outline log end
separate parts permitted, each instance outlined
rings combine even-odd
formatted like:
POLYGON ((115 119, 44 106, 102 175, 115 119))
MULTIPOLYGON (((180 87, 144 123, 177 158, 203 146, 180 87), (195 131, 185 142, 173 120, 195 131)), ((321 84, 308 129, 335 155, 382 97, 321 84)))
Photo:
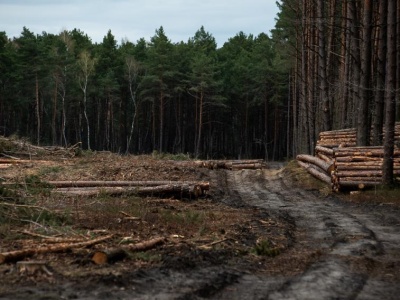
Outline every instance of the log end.
POLYGON ((95 252, 92 258, 92 260, 95 264, 99 265, 106 264, 108 261, 108 257, 106 253, 100 251, 96 251, 98 252, 95 252))

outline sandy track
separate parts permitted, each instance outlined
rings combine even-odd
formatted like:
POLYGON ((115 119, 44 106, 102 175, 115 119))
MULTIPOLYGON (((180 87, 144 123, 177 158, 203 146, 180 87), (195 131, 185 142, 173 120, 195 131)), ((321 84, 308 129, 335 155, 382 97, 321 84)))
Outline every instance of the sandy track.
POLYGON ((298 276, 283 276, 279 278, 266 276, 254 278, 258 285, 264 286, 262 293, 258 291, 252 292, 248 277, 241 278, 235 286, 220 293, 216 298, 239 299, 238 295, 252 299, 397 299, 400 292, 399 268, 400 264, 400 215, 398 209, 382 206, 359 206, 343 202, 333 197, 323 199, 311 191, 295 188, 279 173, 269 170, 262 171, 244 171, 227 174, 227 180, 231 193, 238 195, 244 203, 264 209, 277 216, 289 215, 294 222, 296 228, 295 241, 292 250, 305 248, 322 254, 298 276))

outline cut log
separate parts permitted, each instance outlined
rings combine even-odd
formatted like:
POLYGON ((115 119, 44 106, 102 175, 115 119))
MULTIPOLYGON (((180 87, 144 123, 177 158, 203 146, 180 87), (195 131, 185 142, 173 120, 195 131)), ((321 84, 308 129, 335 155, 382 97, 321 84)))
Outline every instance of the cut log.
POLYGON ((204 190, 209 190, 209 182, 180 181, 48 181, 48 185, 49 184, 58 188, 71 187, 151 187, 169 185, 195 185, 199 186, 204 190))
POLYGON ((367 182, 380 182, 382 181, 382 177, 380 176, 371 177, 367 177, 363 176, 357 177, 353 176, 355 177, 338 177, 339 183, 349 181, 367 182))
POLYGON ((318 144, 315 148, 316 152, 318 153, 322 153, 330 157, 331 157, 335 154, 334 153, 333 149, 327 148, 328 147, 318 146, 318 144))
POLYGON ((245 164, 233 164, 230 169, 233 170, 251 169, 262 169, 263 167, 264 166, 260 163, 247 163, 245 164))
POLYGON ((68 196, 97 196, 100 194, 105 194, 113 196, 126 195, 150 196, 159 195, 175 195, 181 197, 189 196, 196 198, 204 194, 204 190, 202 189, 201 185, 177 184, 170 184, 166 185, 144 187, 139 186, 137 187, 104 187, 66 188, 56 188, 52 192, 61 193, 68 196))
POLYGON ((321 153, 317 153, 316 156, 320 159, 324 161, 329 164, 333 164, 334 162, 334 160, 330 157, 326 156, 326 155, 321 153))
MULTIPOLYGON (((373 177, 382 176, 382 170, 361 170, 353 171, 355 170, 346 171, 348 170, 344 170, 342 171, 338 171, 336 172, 337 176, 342 177, 373 177)), ((396 175, 400 175, 400 171, 395 169, 393 173, 396 175)))
POLYGON ((92 261, 96 264, 101 265, 99 264, 112 263, 124 259, 128 254, 128 252, 139 251, 143 251, 148 250, 157 246, 165 242, 165 238, 159 237, 150 240, 131 245, 122 246, 117 248, 108 249, 95 252, 92 257, 92 261))
POLYGON ((318 179, 323 181, 329 184, 331 184, 331 177, 329 176, 322 170, 318 167, 312 164, 303 162, 298 160, 297 163, 304 168, 308 172, 312 175, 318 179))
POLYGON ((376 157, 356 156, 349 156, 345 157, 335 157, 335 161, 338 162, 367 162, 365 161, 372 162, 381 162, 382 160, 382 158, 376 157))
POLYGON ((114 235, 108 235, 101 237, 95 239, 83 242, 63 244, 52 245, 48 246, 33 248, 24 249, 13 251, 0 253, 0 264, 16 261, 23 258, 31 256, 37 254, 55 252, 61 252, 69 250, 73 248, 85 247, 100 243, 110 238, 114 235))
POLYGON ((211 169, 228 169, 232 170, 233 168, 236 170, 240 169, 240 166, 243 166, 243 168, 254 168, 257 164, 257 168, 261 168, 265 167, 264 161, 261 159, 254 159, 252 160, 214 160, 202 161, 198 163, 196 163, 199 167, 203 167, 211 169), (250 166, 250 165, 255 165, 251 167, 250 166))
POLYGON ((297 155, 297 160, 298 160, 316 165, 328 174, 330 174, 334 167, 333 162, 332 163, 328 163, 322 160, 317 157, 309 155, 303 154, 297 155))
POLYGON ((25 231, 21 231, 21 233, 36 237, 43 239, 44 239, 44 242, 49 243, 73 243, 86 241, 87 239, 80 237, 68 237, 70 238, 64 237, 57 237, 47 236, 31 232, 24 230, 25 231))
POLYGON ((344 181, 342 182, 340 182, 340 187, 355 187, 360 189, 364 189, 366 187, 370 187, 380 185, 382 184, 382 181, 344 181))

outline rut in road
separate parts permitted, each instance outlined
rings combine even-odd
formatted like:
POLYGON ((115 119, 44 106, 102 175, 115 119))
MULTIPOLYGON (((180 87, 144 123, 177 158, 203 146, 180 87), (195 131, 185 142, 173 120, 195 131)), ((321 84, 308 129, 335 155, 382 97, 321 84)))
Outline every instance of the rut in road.
MULTIPOLYGON (((279 172, 268 170, 242 170, 244 171, 227 173, 227 185, 231 195, 237 195, 245 204, 264 209, 277 216, 288 215, 294 220, 297 232, 293 248, 309 247, 322 253, 321 257, 299 276, 284 278, 277 282, 277 278, 253 278, 253 280, 263 281, 264 288, 251 296, 252 299, 397 299, 400 287, 386 278, 371 278, 368 271, 356 269, 354 265, 363 266, 370 261, 372 265, 393 261, 398 264, 400 253, 400 235, 399 228, 400 220, 398 212, 393 213, 391 224, 384 226, 378 212, 374 213, 369 210, 345 205, 336 199, 324 199, 316 193, 293 187, 279 172)), ((239 295, 245 296, 249 291, 251 278, 246 277, 233 287, 234 293, 224 290, 217 297, 235 299, 239 295)))

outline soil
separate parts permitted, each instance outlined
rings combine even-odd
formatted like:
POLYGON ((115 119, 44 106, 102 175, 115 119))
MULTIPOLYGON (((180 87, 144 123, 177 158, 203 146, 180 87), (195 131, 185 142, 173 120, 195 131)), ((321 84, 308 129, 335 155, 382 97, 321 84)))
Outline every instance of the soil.
POLYGON ((15 262, 0 264, 0 299, 275 299, 397 299, 400 292, 400 209, 397 202, 376 202, 373 194, 363 199, 363 193, 353 197, 330 193, 326 186, 316 182, 307 174, 292 166, 285 167, 280 163, 269 163, 268 168, 260 170, 211 170, 197 167, 187 162, 159 159, 149 156, 119 156, 106 152, 84 157, 64 159, 47 156, 28 164, 14 165, 1 171, 1 180, 8 182, 17 182, 23 185, 12 197, 5 197, 0 208, 0 252, 47 246, 47 240, 27 233, 61 237, 77 237, 89 239, 113 233, 112 238, 90 247, 74 249, 59 253, 43 253, 24 258, 23 261, 42 262, 47 266, 33 271, 21 271, 15 262), (210 181, 210 191, 196 200, 177 196, 140 198, 134 195, 110 196, 102 193, 95 197, 67 197, 52 193, 51 188, 42 183, 51 180, 135 180, 210 181), (146 251, 130 251, 128 257, 97 266, 91 259, 93 252, 151 240, 156 237, 165 237, 165 242, 146 251))

